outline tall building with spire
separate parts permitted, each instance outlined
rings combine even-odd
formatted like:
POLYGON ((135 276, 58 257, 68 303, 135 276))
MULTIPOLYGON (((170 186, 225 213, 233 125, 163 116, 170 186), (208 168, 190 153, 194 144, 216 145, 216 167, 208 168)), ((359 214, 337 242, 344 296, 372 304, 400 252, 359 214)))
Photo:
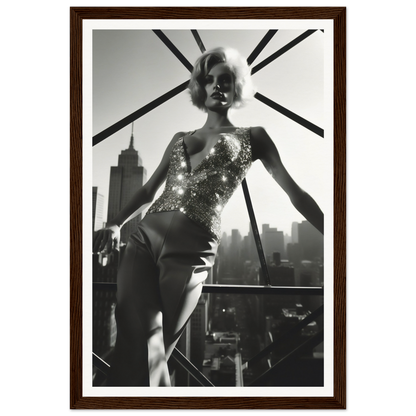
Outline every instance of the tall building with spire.
MULTIPOLYGON (((129 148, 122 151, 118 158, 118 166, 111 167, 109 188, 108 209, 108 221, 115 217, 118 213, 128 202, 137 190, 141 188, 146 181, 146 170, 142 165, 142 160, 138 152, 134 147, 134 141, 133 124, 132 129, 129 148)), ((121 230, 121 242, 126 243, 131 233, 135 231, 138 223, 141 219, 141 215, 138 216, 126 223, 121 230)))

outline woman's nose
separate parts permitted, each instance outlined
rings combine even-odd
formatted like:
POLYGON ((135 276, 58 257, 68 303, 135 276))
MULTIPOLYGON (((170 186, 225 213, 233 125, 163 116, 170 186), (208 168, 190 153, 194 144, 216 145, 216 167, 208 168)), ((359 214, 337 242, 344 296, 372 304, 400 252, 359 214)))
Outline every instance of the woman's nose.
POLYGON ((219 84, 215 84, 214 89, 215 90, 220 90, 221 89, 219 84))

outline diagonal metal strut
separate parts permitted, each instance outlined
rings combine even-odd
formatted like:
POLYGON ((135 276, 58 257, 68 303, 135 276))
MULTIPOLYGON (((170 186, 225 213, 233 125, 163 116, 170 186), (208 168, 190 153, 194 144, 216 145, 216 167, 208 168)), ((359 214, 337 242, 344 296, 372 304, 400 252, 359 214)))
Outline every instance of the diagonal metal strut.
POLYGON ((307 30, 307 31, 300 35, 296 38, 261 62, 257 65, 253 67, 251 74, 253 75, 254 74, 273 61, 291 49, 305 39, 314 33, 317 30, 307 30))
POLYGON ((302 344, 293 350, 280 360, 272 367, 264 373, 251 383, 250 382, 249 386, 264 386, 269 381, 271 377, 275 375, 279 370, 283 371, 294 360, 298 358, 306 351, 311 350, 321 343, 323 340, 323 330, 312 336, 302 344))
POLYGON ((202 53, 203 53, 207 50, 206 49, 201 39, 197 30, 191 30, 192 33, 196 41, 201 52, 202 53))
POLYGON ((160 105, 167 101, 186 89, 189 82, 190 81, 186 81, 175 88, 169 91, 133 113, 94 136, 93 137, 93 146, 94 146, 118 131, 130 124, 137 119, 141 117, 160 105))
POLYGON ((255 98, 260 101, 292 120, 306 128, 314 133, 315 133, 321 137, 324 137, 324 130, 300 116, 268 98, 265 96, 257 92, 255 95, 255 98))
POLYGON ((251 65, 261 52, 266 46, 276 33, 279 30, 269 30, 260 42, 247 59, 248 66, 249 65, 251 65))
POLYGON ((193 66, 178 49, 161 30, 152 30, 169 49, 181 62, 191 73, 193 70, 193 66))

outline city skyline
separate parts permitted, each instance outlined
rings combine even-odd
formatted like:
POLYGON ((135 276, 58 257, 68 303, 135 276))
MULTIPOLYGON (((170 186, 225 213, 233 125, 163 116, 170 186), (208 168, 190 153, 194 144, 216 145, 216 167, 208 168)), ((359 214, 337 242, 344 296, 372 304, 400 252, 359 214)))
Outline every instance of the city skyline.
MULTIPOLYGON (((94 31, 93 44, 93 133, 96 134, 189 78, 189 72, 150 30, 137 31, 94 31), (146 61, 138 59, 145 55, 146 61)), ((245 108, 231 113, 231 121, 238 126, 247 125, 247 120, 253 120, 253 125, 263 125, 275 142, 285 166, 297 183, 310 194, 324 210, 328 204, 331 176, 327 176, 330 161, 324 158, 328 153, 327 143, 320 137, 259 102, 253 99, 245 108)), ((319 31, 253 76, 257 89, 319 126, 325 125, 323 94, 323 33, 319 31)), ((149 178, 157 166, 167 144, 175 132, 200 126, 204 121, 204 114, 191 105, 187 92, 183 92, 135 122, 135 147, 141 156, 149 178)), ((292 222, 301 222, 304 218, 295 209, 286 195, 265 170, 258 160, 252 166, 247 176, 247 181, 258 224, 268 224, 290 235, 292 222)), ((93 184, 107 201, 110 167, 116 165, 117 155, 129 146, 130 125, 93 147, 93 184)), ((226 38, 228 45, 237 49, 247 57, 267 31, 259 30, 209 31, 203 29, 200 33, 207 49, 217 46, 222 37, 226 38)), ((242 190, 238 188, 224 210, 222 217, 222 229, 231 235, 231 229, 238 229, 241 234, 247 235, 250 223, 242 190)), ((192 63, 198 56, 198 49, 189 31, 165 30, 166 34, 192 63)), ((254 63, 259 62, 300 34, 303 30, 280 30, 254 63)), ((163 185, 156 196, 162 192, 163 185)))

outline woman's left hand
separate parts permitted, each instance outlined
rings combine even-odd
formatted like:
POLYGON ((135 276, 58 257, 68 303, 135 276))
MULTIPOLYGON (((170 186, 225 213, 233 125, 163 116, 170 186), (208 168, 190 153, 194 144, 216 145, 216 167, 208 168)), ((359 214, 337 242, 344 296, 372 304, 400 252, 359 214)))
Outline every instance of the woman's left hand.
POLYGON ((119 250, 120 234, 120 227, 114 224, 110 224, 104 228, 95 232, 93 240, 93 253, 99 253, 104 251, 109 253, 113 250, 119 250))

